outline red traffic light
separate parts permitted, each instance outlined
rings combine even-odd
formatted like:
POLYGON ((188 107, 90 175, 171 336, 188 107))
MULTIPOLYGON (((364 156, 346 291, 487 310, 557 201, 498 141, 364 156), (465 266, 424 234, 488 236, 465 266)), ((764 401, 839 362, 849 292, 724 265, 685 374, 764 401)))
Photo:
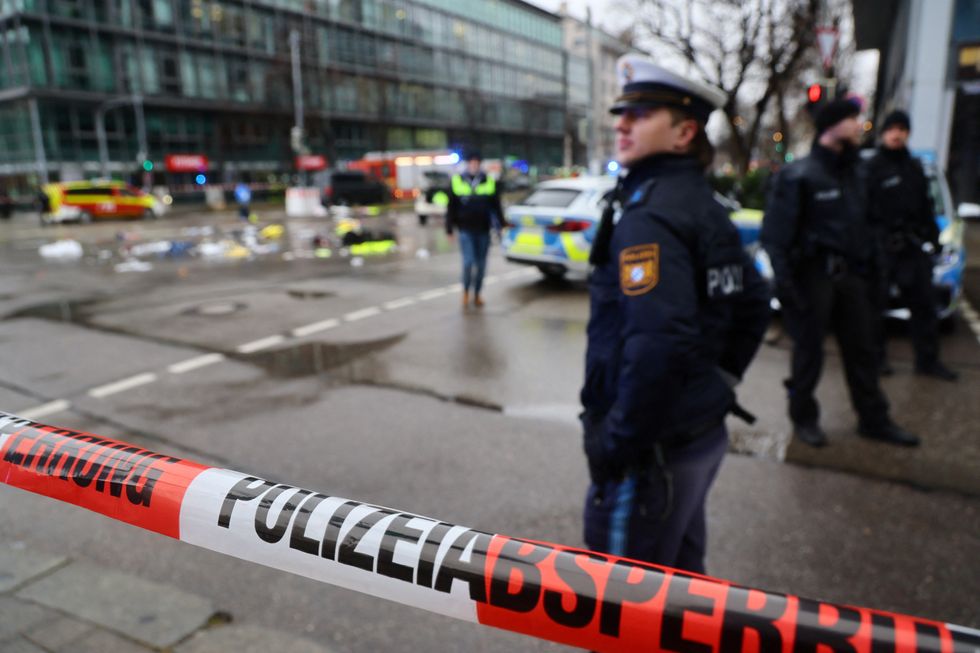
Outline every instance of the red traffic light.
POLYGON ((810 103, 816 103, 820 101, 822 97, 823 93, 822 87, 818 84, 813 84, 808 87, 807 92, 807 96, 810 103))

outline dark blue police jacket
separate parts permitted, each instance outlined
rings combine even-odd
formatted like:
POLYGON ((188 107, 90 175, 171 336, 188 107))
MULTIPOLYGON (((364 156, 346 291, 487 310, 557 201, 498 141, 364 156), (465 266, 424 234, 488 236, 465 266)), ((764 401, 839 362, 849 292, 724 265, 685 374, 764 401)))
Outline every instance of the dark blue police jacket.
POLYGON ((727 209, 717 202, 696 158, 663 154, 650 157, 633 166, 610 200, 621 202, 621 217, 612 232, 608 260, 594 266, 590 279, 591 314, 587 330, 586 379, 580 397, 589 419, 603 422, 607 450, 619 459, 649 453, 655 443, 669 444, 690 439, 718 424, 734 405, 733 384, 741 377, 758 348, 769 318, 769 290, 744 251, 727 209))

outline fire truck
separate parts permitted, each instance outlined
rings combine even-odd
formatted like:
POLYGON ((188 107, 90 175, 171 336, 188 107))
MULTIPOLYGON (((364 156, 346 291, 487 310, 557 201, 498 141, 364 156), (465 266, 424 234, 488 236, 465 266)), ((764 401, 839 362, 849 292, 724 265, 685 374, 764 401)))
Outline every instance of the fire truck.
POLYGON ((459 154, 450 150, 406 150, 400 151, 368 152, 362 159, 350 162, 348 168, 362 171, 385 182, 391 189, 395 199, 414 199, 426 188, 426 173, 439 172, 451 175, 456 171, 456 167, 460 160, 459 154))

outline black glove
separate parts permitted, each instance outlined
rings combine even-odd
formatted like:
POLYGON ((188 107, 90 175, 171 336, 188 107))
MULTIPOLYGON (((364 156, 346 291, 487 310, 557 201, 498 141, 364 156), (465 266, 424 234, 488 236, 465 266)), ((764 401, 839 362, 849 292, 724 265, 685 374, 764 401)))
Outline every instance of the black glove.
POLYGON ((601 419, 596 419, 584 412, 579 416, 583 427, 583 445, 589 468, 590 478, 593 484, 600 485, 609 480, 622 477, 626 467, 623 456, 615 455, 609 446, 605 420, 601 419))

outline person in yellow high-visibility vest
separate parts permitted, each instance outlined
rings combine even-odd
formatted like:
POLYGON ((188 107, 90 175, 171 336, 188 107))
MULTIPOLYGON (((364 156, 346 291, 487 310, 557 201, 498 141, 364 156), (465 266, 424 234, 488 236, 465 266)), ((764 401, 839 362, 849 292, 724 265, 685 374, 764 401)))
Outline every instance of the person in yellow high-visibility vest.
POLYGON ((466 167, 465 171, 452 177, 445 226, 447 233, 451 238, 456 230, 459 235, 459 244, 463 261, 462 280, 463 290, 462 301, 464 308, 468 305, 472 289, 474 306, 483 306, 481 293, 490 241, 491 228, 500 231, 503 212, 495 180, 481 169, 482 157, 478 152, 472 151, 465 155, 466 167))

